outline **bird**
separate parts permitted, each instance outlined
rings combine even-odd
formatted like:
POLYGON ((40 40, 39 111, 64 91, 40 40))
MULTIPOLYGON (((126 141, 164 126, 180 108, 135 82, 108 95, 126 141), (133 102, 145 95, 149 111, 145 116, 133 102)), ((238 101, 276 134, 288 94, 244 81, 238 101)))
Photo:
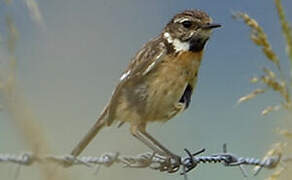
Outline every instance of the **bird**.
POLYGON ((188 108, 190 104, 192 95, 195 89, 197 82, 199 69, 203 55, 206 43, 210 38, 213 29, 221 27, 220 24, 213 23, 212 19, 206 12, 196 9, 190 9, 177 14, 168 22, 159 35, 155 37, 144 45, 136 54, 130 62, 127 69, 123 72, 111 98, 98 118, 92 127, 71 152, 72 157, 77 157, 87 146, 101 129, 111 125, 116 122, 120 122, 119 126, 125 123, 130 123, 130 133, 156 153, 167 156, 175 160, 179 165, 180 157, 168 149, 146 131, 147 124, 153 122, 166 122, 182 112, 188 108))

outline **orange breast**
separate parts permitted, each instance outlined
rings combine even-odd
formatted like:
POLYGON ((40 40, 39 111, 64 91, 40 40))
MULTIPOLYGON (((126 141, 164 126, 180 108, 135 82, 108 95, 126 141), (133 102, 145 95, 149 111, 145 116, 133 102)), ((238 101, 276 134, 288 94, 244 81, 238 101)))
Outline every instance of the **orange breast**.
POLYGON ((173 58, 169 58, 171 59, 171 64, 181 70, 179 71, 184 74, 186 78, 187 82, 195 77, 198 71, 201 61, 203 55, 203 51, 197 52, 192 52, 186 51, 188 52, 182 52, 178 54, 173 58))
POLYGON ((148 83, 148 94, 147 99, 149 107, 145 108, 150 110, 147 113, 149 121, 164 121, 170 119, 169 112, 175 112, 175 106, 179 101, 187 85, 190 84, 193 88, 197 74, 202 56, 202 52, 197 53, 189 52, 178 53, 176 56, 167 56, 163 63, 156 70, 156 71, 149 76, 148 83))
POLYGON ((177 63, 183 66, 191 66, 195 64, 196 64, 201 61, 203 55, 203 51, 198 52, 194 52, 186 51, 188 52, 183 52, 179 53, 176 57, 176 63, 177 63))

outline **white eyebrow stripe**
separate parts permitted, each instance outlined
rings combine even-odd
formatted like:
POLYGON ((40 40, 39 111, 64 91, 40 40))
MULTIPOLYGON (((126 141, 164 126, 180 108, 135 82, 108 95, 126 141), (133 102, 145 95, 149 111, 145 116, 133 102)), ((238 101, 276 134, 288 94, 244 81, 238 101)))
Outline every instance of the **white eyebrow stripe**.
POLYGON ((180 23, 187 20, 191 20, 188 18, 182 17, 184 18, 181 18, 174 20, 174 23, 180 22, 180 23))

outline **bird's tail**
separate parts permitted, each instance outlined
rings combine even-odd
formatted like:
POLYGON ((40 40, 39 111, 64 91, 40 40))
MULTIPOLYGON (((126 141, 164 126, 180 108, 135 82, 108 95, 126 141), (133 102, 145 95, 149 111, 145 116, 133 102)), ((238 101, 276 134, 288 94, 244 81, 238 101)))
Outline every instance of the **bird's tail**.
POLYGON ((72 156, 77 157, 86 147, 96 135, 106 124, 107 116, 107 106, 102 113, 95 123, 88 132, 72 151, 71 154, 72 156))

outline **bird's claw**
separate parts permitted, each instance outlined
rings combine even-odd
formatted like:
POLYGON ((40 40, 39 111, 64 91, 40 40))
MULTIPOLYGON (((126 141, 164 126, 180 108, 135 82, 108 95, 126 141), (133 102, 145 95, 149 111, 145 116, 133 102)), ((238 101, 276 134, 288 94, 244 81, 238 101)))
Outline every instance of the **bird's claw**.
POLYGON ((182 165, 184 169, 184 171, 180 174, 183 175, 184 175, 193 169, 198 165, 198 163, 193 157, 204 152, 205 150, 206 149, 202 149, 194 153, 191 153, 189 150, 185 149, 184 149, 188 156, 188 157, 183 159, 179 156, 174 154, 160 155, 163 156, 163 161, 160 165, 160 166, 156 168, 163 172, 173 173, 177 172, 180 168, 182 165))
POLYGON ((181 157, 177 155, 173 154, 171 155, 167 155, 165 160, 164 163, 163 162, 159 168, 160 171, 163 172, 173 173, 177 172, 180 168, 181 162, 181 157))

